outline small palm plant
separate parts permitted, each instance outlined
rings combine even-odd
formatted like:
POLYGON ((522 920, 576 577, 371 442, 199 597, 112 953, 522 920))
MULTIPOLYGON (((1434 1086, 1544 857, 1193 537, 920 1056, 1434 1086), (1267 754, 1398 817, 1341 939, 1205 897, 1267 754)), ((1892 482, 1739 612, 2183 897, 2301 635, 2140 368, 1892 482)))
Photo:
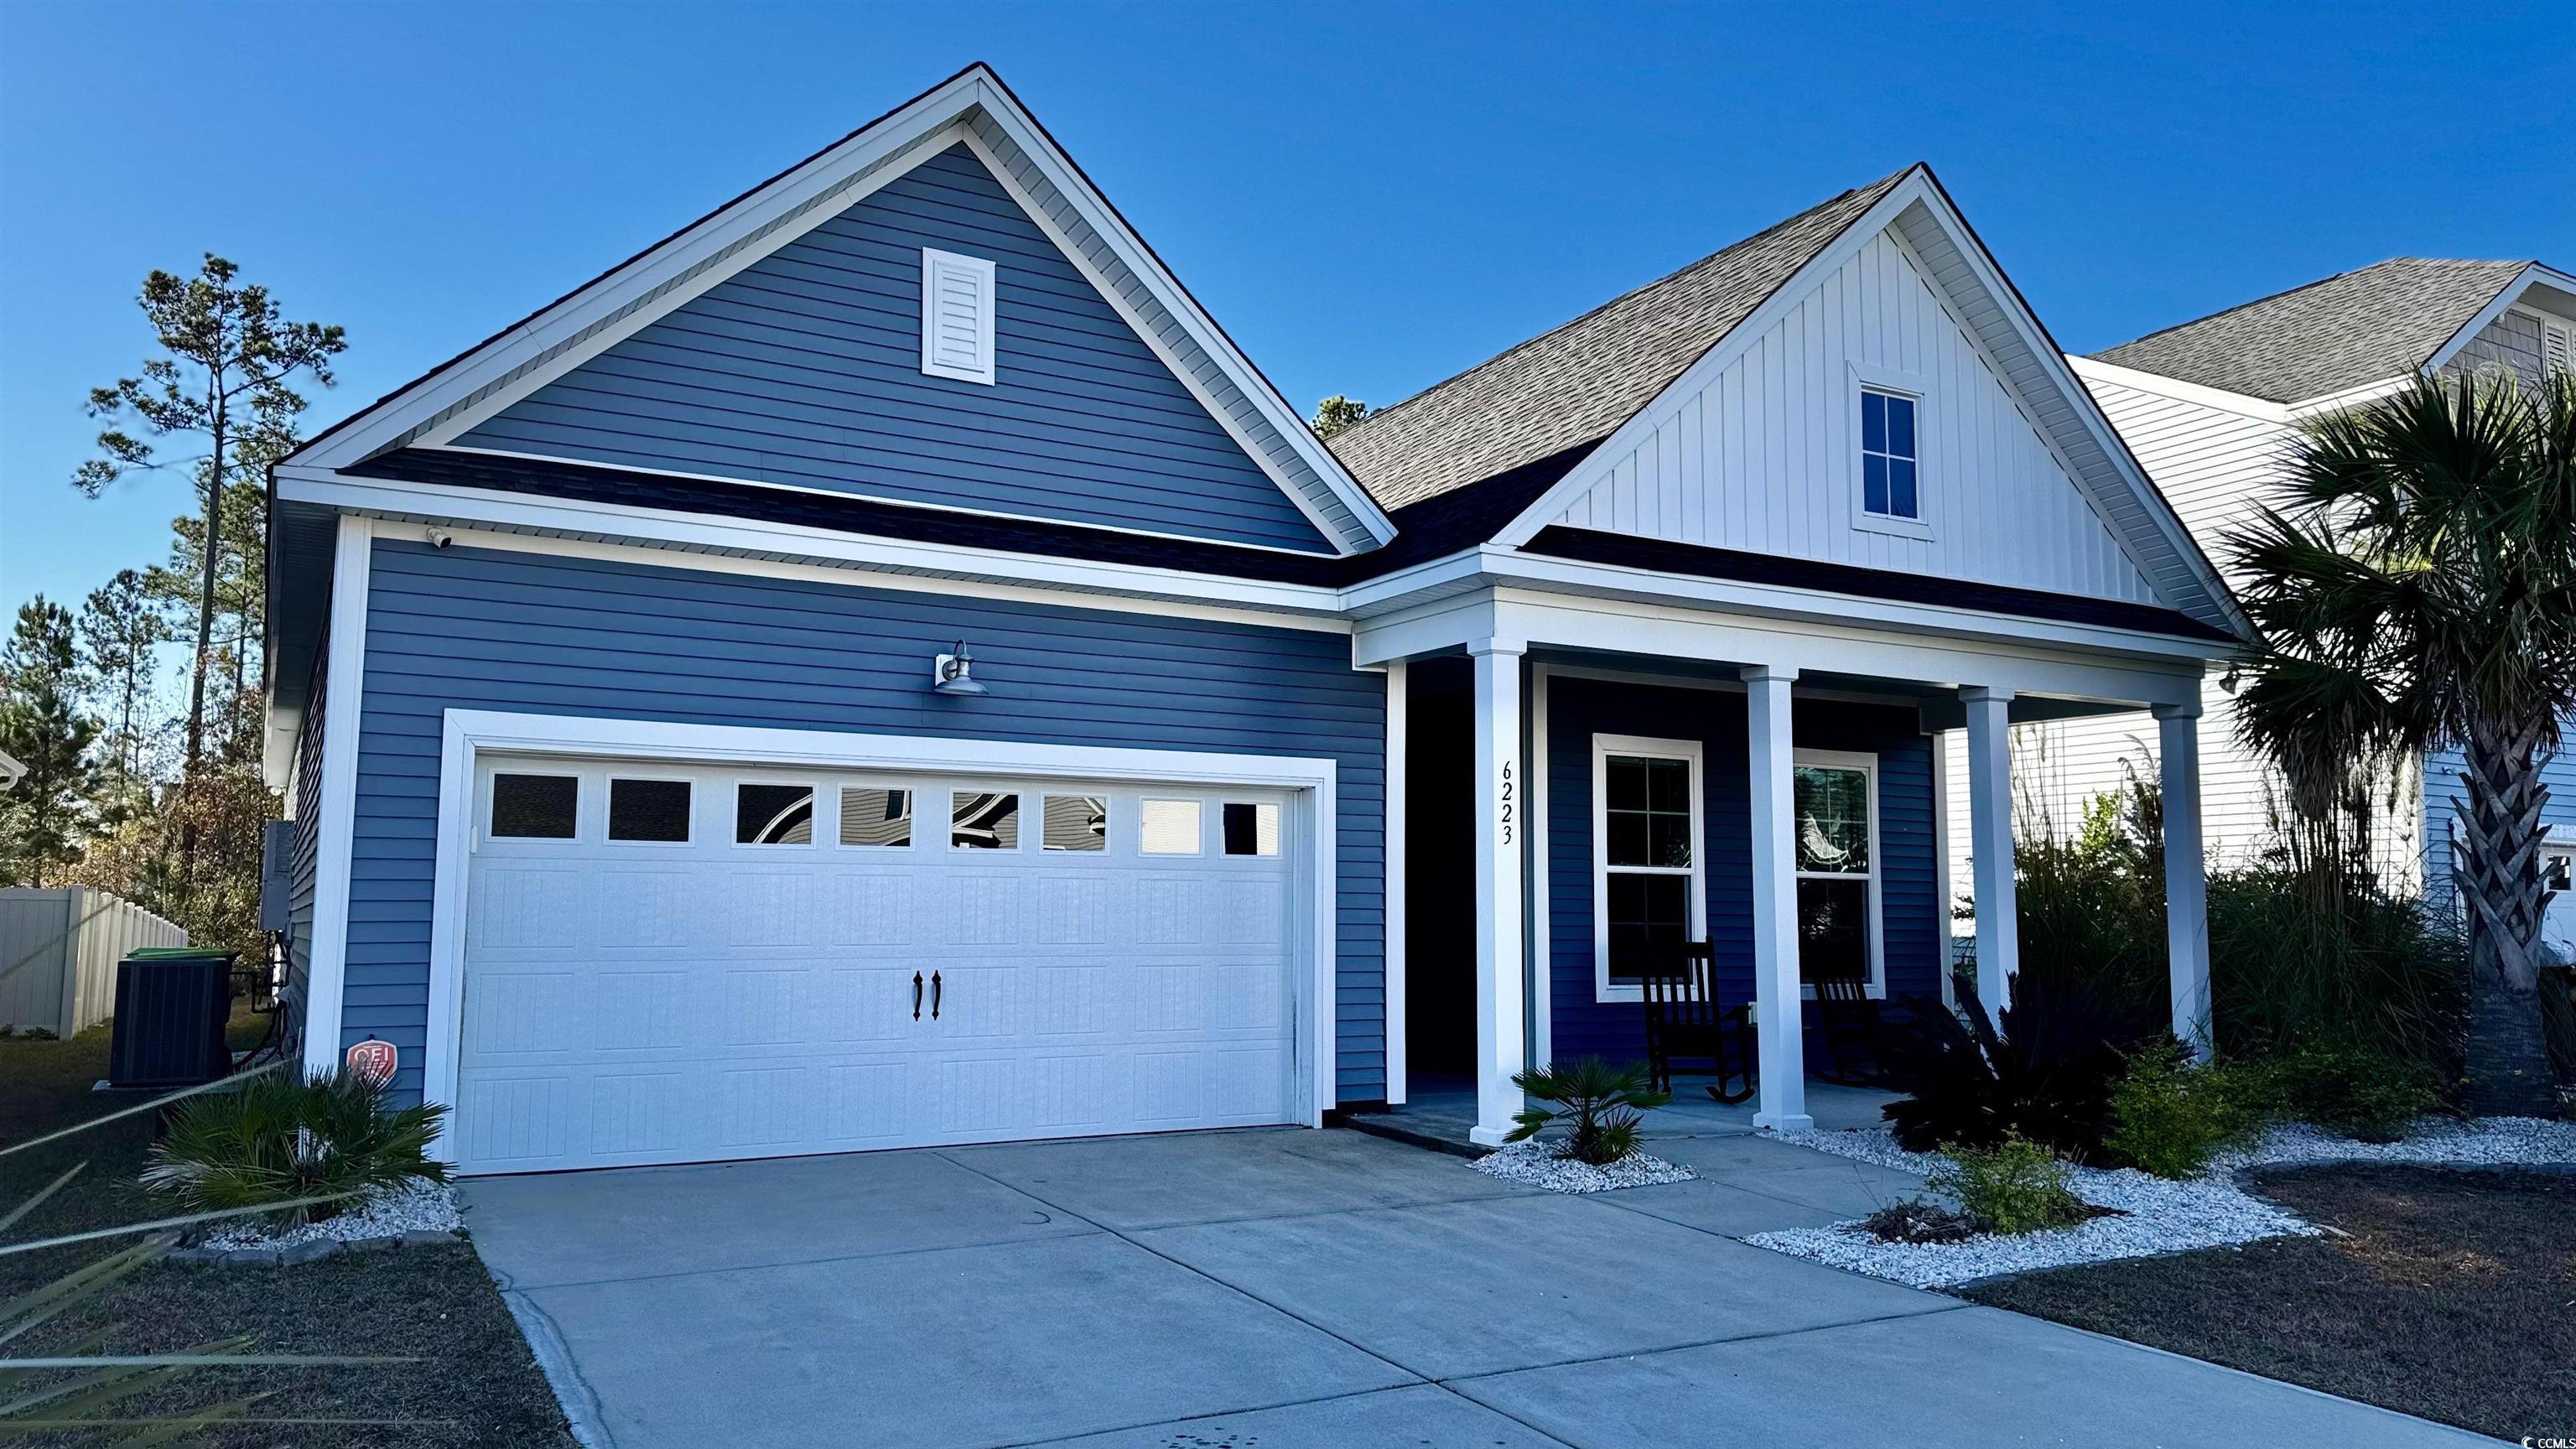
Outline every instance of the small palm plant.
POLYGON ((177 1196, 192 1209, 217 1211, 287 1201, 300 1205, 281 1209, 277 1216, 290 1224, 328 1216, 376 1191, 401 1187, 414 1180, 444 1181, 446 1166, 426 1155, 446 1113, 440 1105, 388 1108, 380 1081, 346 1071, 307 1078, 277 1075, 242 1082, 235 1090, 195 1097, 177 1110, 141 1177, 145 1188, 177 1196))
POLYGON ((1554 1106, 1531 1105, 1515 1116, 1518 1125, 1506 1141, 1526 1141, 1552 1125, 1565 1124, 1570 1130, 1560 1155, 1594 1166, 1608 1166, 1637 1150, 1642 1113, 1670 1102, 1670 1093, 1653 1089, 1648 1071, 1641 1065, 1613 1068, 1595 1055, 1563 1068, 1554 1064, 1517 1074, 1513 1080, 1528 1098, 1554 1106))

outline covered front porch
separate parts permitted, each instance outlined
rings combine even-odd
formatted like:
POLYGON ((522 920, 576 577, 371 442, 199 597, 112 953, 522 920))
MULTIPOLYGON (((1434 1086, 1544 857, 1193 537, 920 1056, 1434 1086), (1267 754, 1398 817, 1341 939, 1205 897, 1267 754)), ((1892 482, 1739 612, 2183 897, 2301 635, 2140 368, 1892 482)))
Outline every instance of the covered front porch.
POLYGON ((1953 903, 1975 906, 1975 994, 1992 1009, 2008 1004, 2016 957, 2009 724, 2122 711, 2152 711, 2161 736, 2174 1030, 2187 1041, 2206 1042, 2208 987, 2198 800, 2199 648, 2160 657, 2153 641, 2015 619, 1988 637, 1806 621, 1495 588, 1362 629, 1358 648, 1390 671, 1388 1121, 1432 1136, 1499 1145, 1524 1103, 1511 1078, 1526 1067, 1596 1055, 1616 1063, 1646 1059, 1647 1031, 1639 964, 1705 942, 1715 1000, 1748 1009, 1758 1066, 1749 1102, 1713 1102, 1689 1062, 1675 1062, 1675 1101, 1647 1129, 1657 1134, 1871 1125, 1887 1094, 1853 1086, 1849 1048, 1822 1032, 1813 983, 1826 973, 1860 978, 1868 1007, 1956 1005, 1951 968, 1953 903), (1966 749, 1973 881, 1949 880, 1945 754, 1966 749))

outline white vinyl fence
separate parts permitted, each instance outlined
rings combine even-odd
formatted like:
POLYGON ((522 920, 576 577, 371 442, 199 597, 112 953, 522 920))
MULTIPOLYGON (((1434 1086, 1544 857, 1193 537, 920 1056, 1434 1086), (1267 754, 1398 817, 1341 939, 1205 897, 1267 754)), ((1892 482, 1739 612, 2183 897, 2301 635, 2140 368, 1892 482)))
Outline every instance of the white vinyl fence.
POLYGON ((68 1038, 111 1016, 117 964, 131 949, 188 945, 185 929, 105 891, 76 887, 65 889, 0 888, 0 974, 0 1026, 21 1030, 43 1028, 68 1038))

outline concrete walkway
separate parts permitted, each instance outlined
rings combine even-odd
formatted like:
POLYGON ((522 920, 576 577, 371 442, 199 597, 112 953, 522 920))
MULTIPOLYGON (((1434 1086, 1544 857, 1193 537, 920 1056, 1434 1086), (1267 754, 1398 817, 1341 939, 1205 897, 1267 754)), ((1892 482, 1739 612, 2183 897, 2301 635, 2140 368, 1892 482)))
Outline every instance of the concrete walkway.
POLYGON ((1524 1191, 1474 1172, 1455 1159, 1352 1132, 1276 1129, 473 1180, 465 1189, 473 1238, 596 1446, 1080 1445, 1138 1449, 1363 1449, 1367 1446, 2048 1445, 2114 1446, 2453 1445, 2484 1441, 2424 1422, 2007 1313, 1838 1272, 1732 1241, 1738 1234, 1847 1217, 1918 1186, 1911 1177, 1732 1132, 1659 1138, 1653 1151, 1698 1168, 1702 1181, 1579 1199, 1524 1191))

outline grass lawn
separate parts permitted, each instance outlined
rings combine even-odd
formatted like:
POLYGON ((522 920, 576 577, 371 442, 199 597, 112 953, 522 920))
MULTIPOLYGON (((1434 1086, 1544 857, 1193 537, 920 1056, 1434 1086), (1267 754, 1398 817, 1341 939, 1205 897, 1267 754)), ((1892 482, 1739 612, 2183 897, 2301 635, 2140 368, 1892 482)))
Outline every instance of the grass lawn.
POLYGON ((2035 1273, 1967 1290, 1973 1299, 2505 1438, 2576 1433, 2576 1173, 2468 1172, 2379 1165, 2273 1171, 2254 1178, 2257 1191, 2342 1234, 2035 1273))
MULTIPOLYGON (((403 1429, 316 1424, 230 1429, 184 1441, 227 1449, 268 1449, 272 1446, 508 1446, 512 1449, 574 1449, 559 1410, 510 1315, 470 1246, 460 1245, 338 1256, 294 1267, 251 1269, 155 1263, 124 1281, 96 1305, 10 1345, 12 1354, 44 1354, 112 1325, 107 1353, 175 1350, 236 1334, 250 1334, 266 1352, 414 1356, 421 1362, 388 1366, 214 1371, 184 1380, 173 1391, 134 1402, 130 1412, 176 1411, 266 1391, 254 1412, 270 1418, 431 1420, 403 1429)), ((145 1195, 134 1181, 153 1133, 154 1113, 0 1160, 0 1211, 8 1210, 73 1162, 88 1162, 83 1176, 8 1234, 21 1241, 169 1215, 171 1204, 145 1195)), ((23 1141, 136 1100, 90 1090, 105 1073, 109 1033, 103 1028, 63 1042, 0 1038, 0 1145, 23 1141)), ((0 1298, 9 1297, 100 1255, 95 1244, 0 1259, 0 1298)), ((237 1049, 256 1041, 265 1020, 244 1015, 234 1022, 237 1049)))

